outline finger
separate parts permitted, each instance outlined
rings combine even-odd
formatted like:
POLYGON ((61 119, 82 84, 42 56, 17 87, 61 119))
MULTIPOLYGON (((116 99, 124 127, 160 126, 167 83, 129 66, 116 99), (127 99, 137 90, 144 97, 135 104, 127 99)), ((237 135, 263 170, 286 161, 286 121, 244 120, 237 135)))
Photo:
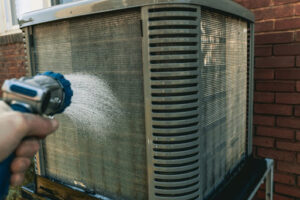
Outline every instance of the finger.
POLYGON ((30 158, 34 156, 37 152, 38 151, 40 146, 39 144, 39 140, 35 138, 31 138, 29 139, 23 140, 19 146, 17 148, 15 154, 16 152, 16 156, 22 157, 26 157, 30 158))
POLYGON ((31 158, 25 157, 17 157, 12 161, 11 168, 11 172, 14 173, 25 173, 25 172, 29 167, 31 163, 31 158))
POLYGON ((11 185, 14 186, 20 186, 24 181, 25 177, 25 173, 18 173, 16 174, 12 174, 11 179, 11 185))
POLYGON ((58 121, 54 120, 47 119, 37 115, 29 114, 23 114, 18 112, 14 112, 10 111, 12 112, 7 112, 0 115, 0 134, 1 138, 0 143, 1 148, 0 155, 0 161, 8 157, 10 153, 14 151, 17 147, 23 138, 27 136, 35 136, 41 138, 43 138, 58 128, 58 121))
POLYGON ((0 101, 0 112, 2 113, 3 112, 7 112, 12 110, 4 101, 0 101))
POLYGON ((22 126, 21 124, 22 131, 20 131, 26 134, 22 136, 24 137, 29 136, 34 136, 40 138, 44 138, 51 133, 55 131, 58 127, 58 121, 54 119, 49 119, 38 115, 28 114, 23 114, 21 121, 22 119, 22 126))

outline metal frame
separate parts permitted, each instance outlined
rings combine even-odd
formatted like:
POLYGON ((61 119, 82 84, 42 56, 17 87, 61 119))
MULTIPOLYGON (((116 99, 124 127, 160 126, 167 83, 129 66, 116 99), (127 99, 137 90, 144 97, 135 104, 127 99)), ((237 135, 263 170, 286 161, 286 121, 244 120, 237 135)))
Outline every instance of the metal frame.
MULTIPOLYGON (((30 76, 34 76, 36 73, 36 66, 34 61, 35 59, 34 52, 33 31, 33 27, 25 27, 27 28, 23 28, 22 30, 25 36, 25 42, 24 46, 26 51, 26 56, 27 62, 26 60, 27 70, 27 75, 30 76)), ((36 174, 41 175, 45 175, 44 155, 42 145, 43 142, 41 141, 39 142, 41 147, 37 154, 35 156, 35 168, 36 174)))
POLYGON ((160 0, 159 2, 156 0, 111 0, 107 1, 95 0, 85 0, 87 1, 82 1, 59 5, 50 8, 28 13, 23 15, 19 20, 20 26, 24 27, 47 22, 81 16, 93 14, 110 11, 139 7, 150 5, 171 4, 184 4, 204 6, 235 15, 243 18, 249 21, 254 22, 254 16, 252 12, 236 3, 232 1, 226 0, 160 0))
POLYGON ((249 79, 248 98, 248 135, 247 142, 248 140, 247 147, 247 153, 249 157, 252 153, 252 147, 253 127, 253 105, 254 81, 254 27, 254 23, 250 23, 250 48, 249 52, 250 56, 249 69, 249 79))
POLYGON ((261 185, 265 180, 266 182, 266 187, 265 196, 265 200, 273 200, 273 177, 274 165, 274 161, 271 159, 265 159, 267 165, 267 169, 260 181, 249 197, 248 200, 252 200, 259 189, 261 185))

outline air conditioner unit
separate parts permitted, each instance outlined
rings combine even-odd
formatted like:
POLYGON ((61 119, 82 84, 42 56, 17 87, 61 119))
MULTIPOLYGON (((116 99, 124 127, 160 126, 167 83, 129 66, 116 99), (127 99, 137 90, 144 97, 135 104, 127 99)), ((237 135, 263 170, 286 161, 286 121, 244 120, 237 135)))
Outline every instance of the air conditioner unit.
MULTIPOLYGON (((83 73, 99 78, 109 89, 119 103, 117 107, 106 113, 113 116, 114 122, 105 128, 93 131, 89 128, 92 124, 79 125, 66 115, 59 116, 60 130, 42 142, 42 148, 37 157, 37 174, 69 187, 115 199, 167 199, 178 200, 205 199, 211 196, 251 155, 253 83, 253 14, 230 0, 109 0, 86 0, 58 6, 26 14, 20 20, 22 28, 26 36, 30 73, 34 74, 50 70, 66 74, 83 73), (113 115, 116 110, 121 115, 113 115)), ((94 91, 88 91, 80 98, 93 99, 94 91)), ((85 115, 87 111, 79 107, 79 114, 85 115)), ((39 193, 47 193, 47 188, 41 189, 38 185, 39 193)), ((89 83, 79 82, 84 88, 89 83)))

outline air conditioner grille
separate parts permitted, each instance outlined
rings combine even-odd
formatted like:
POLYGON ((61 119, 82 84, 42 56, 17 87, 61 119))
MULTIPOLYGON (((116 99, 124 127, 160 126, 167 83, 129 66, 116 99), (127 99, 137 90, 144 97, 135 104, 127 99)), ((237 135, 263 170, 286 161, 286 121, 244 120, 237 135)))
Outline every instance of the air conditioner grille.
POLYGON ((156 6, 150 8, 146 11, 147 15, 148 50, 149 68, 145 69, 149 79, 149 90, 151 109, 151 134, 150 136, 152 144, 153 178, 153 186, 154 194, 153 199, 196 199, 200 196, 199 187, 199 116, 199 51, 198 47, 199 41, 199 8, 190 6, 176 6, 170 7, 156 6))
POLYGON ((184 200, 205 198, 211 194, 231 171, 241 162, 245 153, 247 90, 247 29, 247 23, 239 19, 224 15, 208 9, 195 6, 177 5, 160 5, 147 7, 142 10, 144 23, 144 81, 146 108, 146 124, 148 163, 152 168, 148 169, 149 199, 173 199, 184 200))

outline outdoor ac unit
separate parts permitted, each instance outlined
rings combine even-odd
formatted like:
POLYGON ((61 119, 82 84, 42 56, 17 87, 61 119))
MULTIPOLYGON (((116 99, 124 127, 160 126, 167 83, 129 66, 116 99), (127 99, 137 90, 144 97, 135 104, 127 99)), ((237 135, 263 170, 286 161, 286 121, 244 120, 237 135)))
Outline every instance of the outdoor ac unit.
MULTIPOLYGON (((251 153, 252 112, 253 40, 253 16, 251 12, 228 0, 103 0, 87 0, 56 6, 24 15, 20 21, 26 36, 30 73, 34 74, 51 70, 65 74, 76 73, 92 74, 105 82, 120 104, 121 113, 116 122, 95 134, 90 132, 88 127, 77 126, 68 116, 63 115, 58 117, 61 122, 59 131, 44 141, 36 165, 38 174, 68 186, 115 199, 143 199, 180 200, 205 199, 214 193, 220 185, 226 184, 226 179, 240 167, 251 153)), ((87 95, 81 98, 91 98, 87 95)), ((92 91, 87 94, 94 95, 92 91)))

